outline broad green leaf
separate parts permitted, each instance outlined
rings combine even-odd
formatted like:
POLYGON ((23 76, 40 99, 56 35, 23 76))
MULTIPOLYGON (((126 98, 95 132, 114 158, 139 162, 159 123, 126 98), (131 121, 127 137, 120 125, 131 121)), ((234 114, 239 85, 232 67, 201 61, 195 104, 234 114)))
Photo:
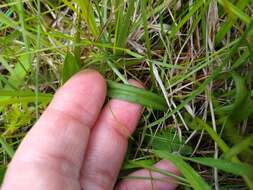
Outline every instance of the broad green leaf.
POLYGON ((130 85, 122 84, 118 83, 108 80, 108 97, 113 98, 120 99, 135 103, 142 105, 146 107, 164 111, 167 110, 167 106, 166 102, 163 97, 160 96, 156 94, 143 89, 138 88, 130 85))
POLYGON ((80 63, 79 65, 78 61, 74 55, 70 53, 67 53, 65 58, 64 63, 62 67, 61 74, 61 83, 64 84, 69 78, 80 70, 80 63))
POLYGON ((154 150, 153 153, 157 156, 163 159, 171 161, 181 173, 188 181, 192 187, 196 190, 211 190, 211 188, 209 186, 199 174, 188 164, 181 158, 180 157, 170 153, 163 151, 154 150))

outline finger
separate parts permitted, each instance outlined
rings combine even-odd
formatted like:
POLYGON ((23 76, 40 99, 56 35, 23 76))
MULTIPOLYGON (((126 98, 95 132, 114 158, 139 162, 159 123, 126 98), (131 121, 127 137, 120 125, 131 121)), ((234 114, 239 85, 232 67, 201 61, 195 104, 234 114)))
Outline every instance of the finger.
MULTIPOLYGON (((129 178, 122 181, 117 185, 116 190, 144 190, 142 189, 151 190, 172 190, 176 189, 177 185, 176 181, 171 177, 166 176, 163 174, 157 172, 151 171, 144 169, 134 172, 128 176, 129 178)), ((179 175, 179 173, 175 167, 169 162, 164 160, 159 162, 155 165, 156 168, 161 169, 165 171, 170 172, 174 174, 179 175)))
MULTIPOLYGON (((84 70, 73 77, 62 87, 61 87, 48 107, 39 120, 25 138, 18 149, 15 156, 12 161, 4 184, 15 183, 15 180, 24 183, 30 184, 35 170, 39 169, 48 179, 48 170, 51 177, 54 175, 75 178, 79 179, 79 174, 83 159, 84 154, 88 139, 90 128, 94 125, 104 101, 106 93, 106 84, 104 79, 98 72, 91 70, 84 70), (24 172, 28 172, 28 174, 24 176, 24 172)), ((41 180, 44 176, 39 176, 41 180)))
MULTIPOLYGON (((83 166, 81 170, 81 177, 80 181, 83 189, 96 190, 111 190, 113 187, 120 169, 127 147, 127 141, 128 137, 134 130, 139 120, 141 113, 142 107, 139 105, 120 100, 113 99, 105 107, 102 112, 95 126, 92 131, 91 136, 84 161, 83 166)), ((136 86, 141 87, 141 85, 133 80, 129 82, 136 86)))

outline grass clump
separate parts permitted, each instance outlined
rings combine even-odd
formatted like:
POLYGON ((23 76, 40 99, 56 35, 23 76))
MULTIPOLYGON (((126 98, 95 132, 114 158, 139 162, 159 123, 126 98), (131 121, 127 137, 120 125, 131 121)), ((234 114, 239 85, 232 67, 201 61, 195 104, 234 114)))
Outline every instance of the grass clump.
MULTIPOLYGON (((119 178, 125 178, 127 173, 136 168, 147 168, 155 170, 151 166, 156 160, 161 158, 171 160, 179 169, 184 176, 177 178, 181 189, 253 189, 252 163, 253 153, 252 121, 253 111, 252 69, 253 51, 253 5, 251 0, 230 1, 226 0, 191 0, 187 1, 161 0, 101 0, 97 1, 81 0, 70 1, 66 0, 51 1, 21 0, 16 1, 4 0, 0 5, 0 139, 0 179, 4 174, 6 167, 21 140, 51 99, 53 92, 72 75, 81 69, 94 68, 98 70, 108 79, 109 97, 115 97, 142 104, 146 107, 139 126, 130 142, 124 165, 119 178), (149 90, 139 90, 126 84, 128 78, 133 78, 144 83, 149 90)), ((164 175, 172 175, 162 171, 164 175)))

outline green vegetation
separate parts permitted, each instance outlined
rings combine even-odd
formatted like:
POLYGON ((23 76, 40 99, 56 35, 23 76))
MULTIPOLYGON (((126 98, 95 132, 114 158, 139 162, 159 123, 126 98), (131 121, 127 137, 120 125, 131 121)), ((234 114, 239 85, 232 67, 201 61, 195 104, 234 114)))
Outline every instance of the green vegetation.
POLYGON ((99 0, 95 1, 85 0, 42 0, 2 0, 0 6, 0 182, 4 174, 7 165, 23 137, 50 101, 55 91, 72 75, 82 69, 94 68, 100 71, 108 81, 108 98, 118 98, 142 104, 146 108, 138 128, 130 140, 127 155, 119 178, 126 178, 128 173, 138 168, 147 168, 175 178, 181 184, 180 189, 253 189, 253 92, 252 87, 253 67, 253 4, 251 0, 191 0, 187 1, 177 0, 99 0), (153 168, 152 164, 161 159, 167 159, 176 165, 182 174, 181 177, 153 168), (146 91, 129 86, 127 80, 131 78, 139 80, 146 86, 146 91))

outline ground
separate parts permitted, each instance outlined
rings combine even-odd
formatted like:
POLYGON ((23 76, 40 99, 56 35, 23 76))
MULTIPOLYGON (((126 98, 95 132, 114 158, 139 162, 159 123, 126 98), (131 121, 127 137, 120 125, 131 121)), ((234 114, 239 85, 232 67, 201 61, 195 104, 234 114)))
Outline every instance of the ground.
POLYGON ((181 189, 204 189, 208 186, 212 189, 253 189, 253 149, 253 116, 252 64, 253 56, 253 4, 251 0, 131 0, 102 0, 96 1, 82 0, 42 0, 2 0, 0 4, 0 148, 0 179, 4 174, 6 167, 19 143, 50 101, 55 91, 72 75, 82 69, 91 68, 99 70, 108 81, 108 98, 119 98, 144 105, 145 109, 138 128, 129 141, 128 152, 119 178, 124 178, 129 172, 138 168, 149 168, 151 164, 160 159, 167 159, 172 161, 182 173, 182 178, 177 179, 181 189), (127 79, 134 78, 145 85, 146 90, 138 90, 127 85, 127 79), (195 176, 196 183, 192 185, 191 176, 195 176))

